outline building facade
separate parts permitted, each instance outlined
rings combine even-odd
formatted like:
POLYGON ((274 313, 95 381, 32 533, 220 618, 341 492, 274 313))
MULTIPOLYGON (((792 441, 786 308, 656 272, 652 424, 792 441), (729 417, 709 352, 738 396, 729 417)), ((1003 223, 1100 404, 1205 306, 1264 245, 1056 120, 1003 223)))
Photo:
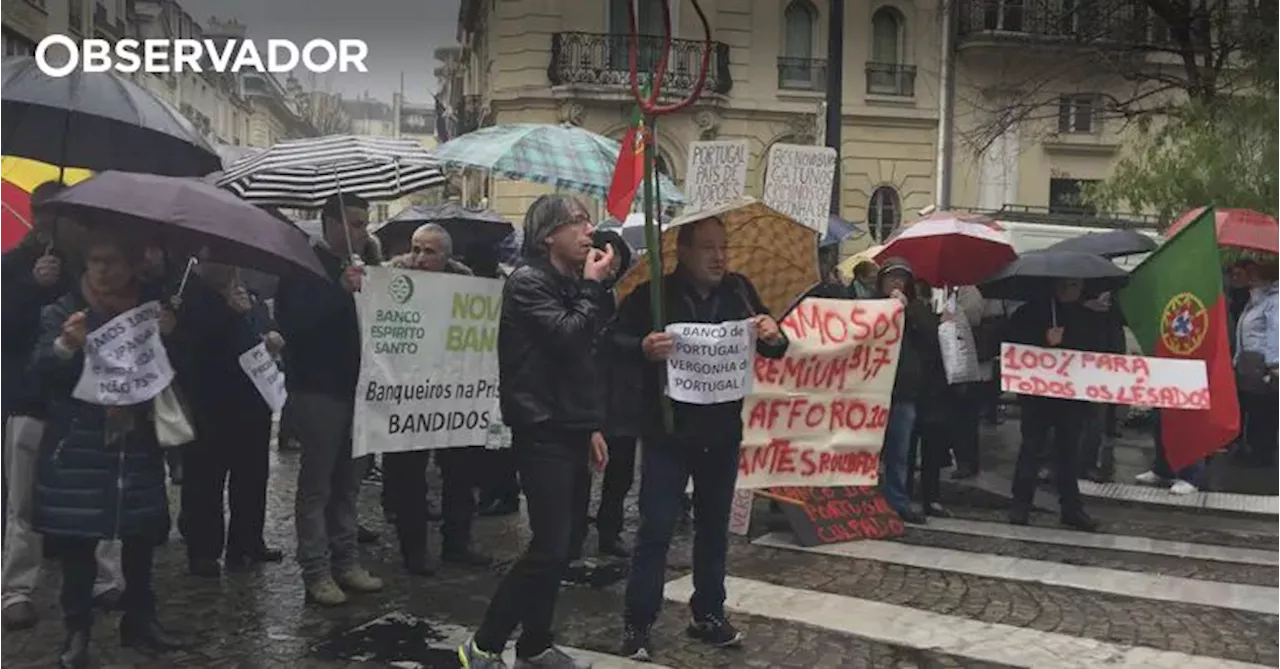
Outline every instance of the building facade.
MULTIPOLYGON (((951 208, 1064 208, 1084 182, 1107 177, 1121 142, 1122 123, 1106 122, 1093 112, 1093 101, 1123 84, 1098 75, 1097 64, 1083 59, 1064 69, 1061 33, 1082 20, 1061 0, 845 0, 840 210, 845 218, 868 223, 867 244, 885 238, 924 207, 937 204, 940 168, 951 186, 951 208), (1004 100, 1025 101, 1030 95, 1016 84, 1032 80, 1045 103, 1009 122, 999 106, 1004 100), (944 95, 943 66, 952 57, 953 115, 939 113, 944 95), (952 7, 953 50, 946 49, 944 7, 952 7), (939 124, 950 118, 951 142, 940 142, 939 124), (1039 20, 1015 23, 1016 8, 1039 20), (1054 5, 1053 21, 1043 16, 1054 5)), ((517 122, 571 123, 619 139, 625 131, 632 111, 628 61, 628 2, 634 3, 640 28, 639 71, 652 71, 662 44, 661 10, 657 0, 462 0, 459 16, 458 47, 437 50, 439 86, 458 134, 483 125, 517 122)), ((762 193, 766 155, 773 143, 821 143, 826 91, 828 3, 820 0, 763 3, 750 0, 702 0, 712 33, 711 63, 703 94, 694 107, 658 120, 660 167, 679 185, 683 180, 689 142, 701 139, 747 139, 751 147, 748 193, 762 193)), ((681 99, 694 83, 703 49, 701 24, 687 3, 671 2, 673 33, 664 90, 681 99)), ((544 187, 500 180, 485 189, 493 207, 515 221, 544 187)))
MULTIPOLYGON (((272 75, 260 73, 219 73, 206 71, 157 74, 138 73, 133 80, 180 111, 214 145, 267 147, 283 139, 315 135, 315 129, 300 116, 292 95, 272 75)), ((223 22, 213 17, 204 27, 173 0, 2 0, 5 55, 34 55, 35 45, 48 34, 67 34, 74 38, 88 36, 106 39, 189 38, 219 41, 246 37, 246 26, 233 20, 223 22)))

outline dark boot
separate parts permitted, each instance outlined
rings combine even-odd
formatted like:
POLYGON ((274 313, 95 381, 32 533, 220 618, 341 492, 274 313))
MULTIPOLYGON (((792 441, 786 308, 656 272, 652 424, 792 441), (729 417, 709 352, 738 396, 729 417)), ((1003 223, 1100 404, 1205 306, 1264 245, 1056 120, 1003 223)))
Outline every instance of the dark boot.
POLYGON ((465 567, 476 568, 488 568, 494 563, 494 559, 490 556, 476 551, 465 545, 454 545, 446 544, 441 556, 443 562, 465 567))
POLYGON ((61 653, 58 659, 58 669, 82 669, 88 666, 89 657, 90 634, 88 628, 79 630, 69 630, 61 653))
POLYGON ((1070 511, 1064 511, 1061 516, 1060 520, 1062 525, 1084 532, 1096 532, 1099 526, 1097 521, 1089 516, 1081 509, 1070 511))
POLYGON ((121 619, 120 630, 121 646, 156 653, 164 653, 187 648, 189 644, 167 631, 152 617, 147 618, 133 617, 127 614, 121 619))
POLYGON ((416 528, 408 529, 402 527, 397 530, 404 567, 408 573, 418 576, 433 576, 437 571, 428 558, 428 543, 425 525, 420 529, 416 528))

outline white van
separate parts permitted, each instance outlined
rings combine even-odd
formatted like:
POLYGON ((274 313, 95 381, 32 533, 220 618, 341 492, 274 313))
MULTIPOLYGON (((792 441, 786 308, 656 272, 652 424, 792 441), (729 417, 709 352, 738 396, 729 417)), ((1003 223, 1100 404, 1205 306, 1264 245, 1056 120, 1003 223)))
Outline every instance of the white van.
MULTIPOLYGON (((1111 231, 1114 228, 1085 227, 1064 225, 1007 221, 999 220, 998 223, 1005 228, 1016 251, 1020 254, 1030 251, 1041 250, 1061 241, 1084 235, 1111 231)), ((1149 254, 1142 254, 1114 259, 1116 264, 1130 271, 1138 266, 1149 254)), ((1159 243, 1163 240, 1158 231, 1153 229, 1137 229, 1136 231, 1149 237, 1159 243)))

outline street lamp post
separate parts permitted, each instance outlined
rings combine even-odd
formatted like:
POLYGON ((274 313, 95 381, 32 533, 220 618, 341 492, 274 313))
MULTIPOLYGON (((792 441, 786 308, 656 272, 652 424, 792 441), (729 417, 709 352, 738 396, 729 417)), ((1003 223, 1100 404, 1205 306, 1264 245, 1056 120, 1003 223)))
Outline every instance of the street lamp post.
POLYGON ((836 150, 836 166, 831 197, 830 212, 839 216, 841 209, 841 148, 842 126, 844 0, 831 0, 829 9, 827 63, 826 108, 826 122, 825 143, 836 150))

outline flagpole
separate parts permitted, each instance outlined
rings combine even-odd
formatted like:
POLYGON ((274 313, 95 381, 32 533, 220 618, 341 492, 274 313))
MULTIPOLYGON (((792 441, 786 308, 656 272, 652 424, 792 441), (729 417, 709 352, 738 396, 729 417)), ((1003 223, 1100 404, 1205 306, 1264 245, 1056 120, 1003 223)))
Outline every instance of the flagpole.
MULTIPOLYGON (((659 195, 655 170, 656 155, 656 116, 643 117, 640 136, 644 149, 644 161, 643 195, 646 245, 650 274, 650 306, 654 332, 665 330, 665 315, 663 289, 663 266, 660 218, 655 222, 655 207, 660 207, 657 202, 659 195)), ((674 433, 673 409, 664 391, 666 383, 665 366, 661 372, 662 382, 658 389, 664 427, 667 434, 674 433)))

